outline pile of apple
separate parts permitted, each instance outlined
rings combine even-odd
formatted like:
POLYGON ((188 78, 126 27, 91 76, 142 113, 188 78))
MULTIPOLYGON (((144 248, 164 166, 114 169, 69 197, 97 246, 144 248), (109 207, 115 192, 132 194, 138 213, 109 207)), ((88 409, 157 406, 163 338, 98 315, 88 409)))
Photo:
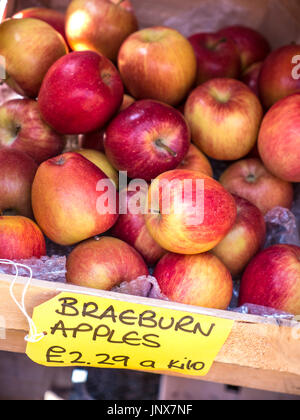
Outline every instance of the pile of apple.
POLYGON ((140 30, 130 2, 126 0, 72 0, 65 16, 53 10, 36 8, 25 10, 0 24, 0 54, 6 61, 7 85, 24 98, 5 102, 0 109, 0 258, 13 260, 39 258, 46 254, 45 236, 58 245, 75 247, 67 261, 67 281, 73 284, 106 290, 149 274, 151 267, 164 295, 175 302, 227 310, 233 295, 233 279, 242 277, 240 304, 250 303, 300 314, 300 247, 280 244, 263 251, 266 235, 265 214, 276 207, 292 208, 294 183, 300 182, 300 77, 293 77, 293 58, 300 53, 300 45, 288 45, 272 52, 267 40, 256 31, 242 26, 226 28, 217 33, 199 33, 187 39, 173 28, 157 27, 140 30), (172 203, 181 198, 188 180, 195 188, 185 198, 181 212, 175 211, 175 204, 164 212, 161 185, 168 185, 172 203), (65 152, 65 135, 75 135, 81 138, 80 149, 65 152), (215 161, 226 161, 228 167, 219 180, 214 180, 212 165, 215 161), (119 173, 126 173, 131 183, 119 185, 119 173), (203 212, 203 218, 192 219, 195 208, 203 212), (143 187, 132 189, 133 180, 143 181, 143 187), (153 212, 152 194, 158 197, 158 205, 153 212), (201 203, 196 198, 199 186, 203 189, 201 203), (141 204, 138 212, 132 210, 132 202, 141 204), (123 210, 118 206, 122 196, 123 210))

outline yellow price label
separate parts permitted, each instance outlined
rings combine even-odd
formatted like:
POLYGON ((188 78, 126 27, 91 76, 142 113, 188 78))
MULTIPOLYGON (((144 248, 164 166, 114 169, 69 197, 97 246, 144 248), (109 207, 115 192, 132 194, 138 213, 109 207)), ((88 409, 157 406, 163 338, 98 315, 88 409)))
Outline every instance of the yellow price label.
POLYGON ((62 366, 110 368, 167 373, 179 373, 192 376, 205 376, 209 371, 215 359, 228 337, 233 327, 234 321, 175 310, 92 296, 64 292, 34 309, 33 319, 38 331, 47 334, 39 343, 28 343, 26 353, 32 361, 42 365, 55 367, 62 366))

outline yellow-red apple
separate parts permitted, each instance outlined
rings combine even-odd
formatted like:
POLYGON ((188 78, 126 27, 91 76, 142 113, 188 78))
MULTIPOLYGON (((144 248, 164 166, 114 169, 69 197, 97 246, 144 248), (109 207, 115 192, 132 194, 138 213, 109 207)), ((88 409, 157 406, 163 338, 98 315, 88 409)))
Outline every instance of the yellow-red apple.
POLYGON ((16 214, 31 218, 33 217, 31 202, 31 191, 32 185, 38 166, 31 157, 20 151, 7 148, 0 149, 0 166, 1 170, 0 175, 0 214, 16 214))
POLYGON ((245 304, 254 304, 275 309, 296 315, 300 314, 300 247, 288 245, 275 245, 263 251, 253 259, 245 271, 241 284, 239 303, 241 306, 245 304))
POLYGON ((105 154, 95 150, 89 149, 79 149, 81 150, 76 150, 75 153, 78 153, 83 156, 94 164, 105 173, 105 175, 113 181, 117 188, 118 188, 119 184, 119 175, 118 173, 111 164, 105 154))
POLYGON ((196 79, 197 67, 197 61, 193 48, 189 42, 185 37, 175 30, 167 27, 155 27, 145 29, 135 33, 128 37, 121 47, 118 59, 118 66, 123 80, 130 94, 137 99, 154 99, 175 106, 180 104, 185 98, 193 86, 196 79))
POLYGON ((232 196, 214 179, 198 172, 185 170, 174 170, 163 174, 153 181, 149 190, 148 206, 149 210, 145 216, 147 227, 151 235, 160 246, 168 251, 180 254, 196 254, 203 253, 212 249, 224 238, 234 225, 237 213, 236 205, 232 196))
POLYGON ((111 231, 111 235, 119 239, 124 241, 135 248, 143 257, 149 266, 152 266, 157 263, 160 258, 166 253, 154 240, 147 229, 144 216, 146 208, 146 203, 148 191, 148 186, 145 185, 145 187, 136 191, 128 189, 120 192, 120 197, 124 197, 126 202, 126 214, 120 214, 119 218, 111 231))
POLYGON ((252 259, 261 249, 265 242, 266 236, 266 223, 263 215, 258 208, 247 200, 237 196, 234 196, 237 207, 237 218, 234 226, 228 234, 216 248, 212 251, 225 265, 229 270, 233 276, 239 276, 252 259))
POLYGON ((193 142, 209 157, 219 160, 237 160, 247 155, 255 145, 263 115, 263 109, 256 95, 243 83, 232 79, 223 78, 219 79, 213 79, 196 88, 190 95, 185 106, 185 116, 191 128, 193 142))
POLYGON ((112 61, 116 61, 121 45, 129 35, 138 30, 138 23, 136 18, 130 0, 72 0, 68 8, 66 18, 66 32, 69 43, 74 51, 82 51, 89 50, 97 52, 104 55, 112 61))
POLYGON ((140 277, 149 275, 148 269, 143 259, 136 250, 126 243, 118 239, 109 237, 101 237, 88 240, 77 246, 68 257, 67 262, 67 282, 79 286, 103 290, 110 290, 124 282, 129 282, 135 280, 140 277))
POLYGON ((276 207, 282 207, 290 209, 292 205, 294 193, 292 184, 284 181, 274 176, 267 170, 259 159, 245 159, 231 165, 222 175, 220 179, 221 184, 230 192, 248 200, 259 208, 264 215, 276 207))
POLYGON ((0 55, 5 58, 7 76, 6 83, 20 95, 35 98, 37 97, 43 80, 51 65, 68 52, 68 48, 62 36, 48 24, 40 20, 36 19, 27 18, 25 19, 9 19, 0 24, 0 55))
POLYGON ((65 146, 65 138, 54 131, 51 127, 46 124, 41 115, 36 101, 29 99, 16 99, 4 103, 0 108, 0 146, 22 151, 29 155, 39 164, 62 153, 65 146))
POLYGON ((30 259, 34 257, 39 258, 46 255, 46 248, 45 239, 39 227, 31 220, 25 217, 19 216, 0 216, 0 259, 17 260, 26 259, 30 259))
POLYGON ((154 275, 157 280, 163 294, 172 301, 179 303, 215 309, 223 310, 227 309, 231 301, 233 293, 233 281, 230 273, 223 263, 216 257, 209 253, 195 255, 188 255, 168 254, 161 259, 155 270, 154 275))
POLYGON ((289 182, 300 182, 300 94, 295 94, 283 99, 274 105, 267 113, 263 121, 259 135, 258 146, 260 156, 268 170, 278 177, 289 182))
POLYGON ((197 171, 205 174, 211 177, 213 177, 213 169, 208 159, 195 145, 191 144, 190 148, 186 156, 181 163, 177 169, 183 169, 197 171))
POLYGON ((59 245, 72 245, 108 231, 114 224, 118 218, 117 211, 117 194, 115 185, 98 167, 78 153, 67 153, 44 162, 39 168, 34 180, 32 190, 32 203, 35 219, 47 237, 59 245))

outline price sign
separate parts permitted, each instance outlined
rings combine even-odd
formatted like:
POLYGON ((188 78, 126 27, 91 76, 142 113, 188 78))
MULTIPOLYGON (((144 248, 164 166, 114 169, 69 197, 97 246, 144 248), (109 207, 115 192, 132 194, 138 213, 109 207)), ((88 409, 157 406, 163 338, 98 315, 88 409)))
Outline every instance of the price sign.
POLYGON ((39 364, 47 366, 77 366, 124 369, 166 373, 171 372, 194 376, 203 376, 208 373, 217 355, 227 339, 233 327, 234 321, 164 308, 156 307, 110 299, 64 292, 47 302, 35 308, 33 316, 33 320, 39 332, 45 332, 44 338, 39 343, 28 343, 26 352, 30 359, 39 364))

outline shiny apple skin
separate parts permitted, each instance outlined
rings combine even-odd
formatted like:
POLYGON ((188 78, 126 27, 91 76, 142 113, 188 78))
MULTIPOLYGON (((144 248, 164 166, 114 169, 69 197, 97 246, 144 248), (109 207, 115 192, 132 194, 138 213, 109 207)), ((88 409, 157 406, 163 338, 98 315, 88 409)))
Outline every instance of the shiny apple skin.
POLYGON ((27 18, 29 19, 9 19, 1 23, 0 28, 0 55, 4 57, 6 62, 6 69, 7 77, 5 81, 9 86, 22 96, 27 96, 33 99, 37 97, 43 80, 50 67, 60 58, 67 54, 68 48, 62 36, 49 25, 41 20, 27 18))
POLYGON ((255 257, 246 269, 242 280, 239 301, 239 305, 250 304, 254 304, 275 309, 297 315, 300 313, 300 247, 289 245, 275 245, 265 250, 255 257))
POLYGON ((12 18, 14 19, 18 19, 31 18, 41 20, 47 23, 51 26, 58 32, 62 35, 66 43, 67 41, 65 31, 65 14, 53 9, 40 7, 33 7, 22 10, 15 14, 12 18))
POLYGON ((227 309, 231 301, 233 293, 233 283, 232 278, 228 270, 218 258, 209 253, 194 255, 180 255, 171 253, 163 257, 158 264, 155 270, 154 275, 158 282, 162 292, 169 300, 179 303, 207 308, 223 310, 227 309))
POLYGON ((185 106, 185 116, 187 121, 191 128, 193 142, 208 156, 214 159, 231 161, 240 159, 246 156, 252 149, 256 143, 259 130, 263 115, 263 109, 256 95, 243 83, 233 79, 221 78, 211 80, 196 88, 190 95, 185 106))
POLYGON ((234 225, 236 219, 237 211, 235 202, 232 196, 216 181, 212 178, 198 172, 185 170, 174 170, 161 175, 151 184, 148 197, 148 214, 145 215, 147 228, 154 239, 162 248, 174 253, 189 255, 193 255, 209 251, 215 247, 224 238, 234 225), (166 181, 170 184, 170 204, 164 208, 165 201, 162 187, 166 181), (195 208, 201 205, 199 212, 202 211, 202 204, 203 202, 203 220, 195 214, 195 208), (204 191, 197 194, 198 188, 197 181, 204 184, 204 191), (183 207, 180 212, 175 206, 179 198, 183 203, 183 207), (189 191, 183 183, 190 179, 192 187, 189 191), (151 198, 158 196, 158 209, 151 198), (185 197, 182 201, 183 191, 185 197))
POLYGON ((33 215, 31 203, 31 191, 32 185, 38 166, 34 160, 31 157, 20 151, 4 148, 0 150, 0 166, 1 170, 0 177, 0 189, 1 193, 0 198, 0 213, 6 214, 9 211, 28 218, 33 218, 33 215))
POLYGON ((136 250, 126 243, 115 238, 107 237, 100 237, 102 238, 91 239, 80 244, 72 251, 67 260, 67 283, 80 286, 109 291, 124 282, 129 282, 135 280, 140 277, 149 275, 148 269, 143 259, 136 250))
POLYGON ((111 62, 105 57, 90 51, 71 53, 59 60, 51 67, 44 80, 39 95, 38 103, 42 115, 46 122, 58 132, 64 134, 82 134, 103 128, 119 109, 122 103, 124 91, 122 82, 119 73, 111 62))
POLYGON ((42 162, 58 155, 63 151, 66 142, 64 137, 55 132, 51 127, 46 124, 41 115, 36 101, 29 99, 16 99, 4 103, 0 108, 0 146, 22 151, 29 155, 39 164, 42 162))
MULTIPOLYGON (((121 214, 110 232, 110 235, 124 241, 133 247, 141 254, 148 265, 153 266, 157 263, 166 252, 166 251, 159 246, 152 237, 147 229, 144 214, 146 200, 148 192, 148 188, 146 188, 142 191, 133 191, 127 190, 125 191, 126 197, 127 214, 121 214), (141 200, 142 196, 142 201, 140 204, 140 211, 136 211, 132 212, 129 205, 128 205, 131 200, 141 200)), ((124 194, 124 191, 120 193, 124 194)))
POLYGON ((118 0, 72 0, 67 10, 66 21, 66 31, 68 40, 73 50, 78 51, 91 50, 104 55, 116 63, 119 50, 122 44, 128 36, 138 30, 138 24, 131 2, 127 0, 118 3, 118 0))
POLYGON ((295 94, 283 99, 277 103, 269 110, 264 119, 259 134, 258 144, 259 154, 268 170, 276 176, 285 181, 295 183, 300 182, 300 94, 295 94))
POLYGON ((190 130, 185 120, 180 112, 163 103, 151 100, 138 101, 122 112, 110 123, 107 129, 104 144, 107 157, 116 169, 120 171, 127 171, 129 179, 139 178, 150 181, 162 173, 177 168, 188 152, 190 145, 190 130), (161 141, 168 149, 158 145, 157 141, 161 141))
POLYGON ((118 65, 122 78, 127 89, 132 96, 138 100, 143 99, 152 99, 160 101, 173 106, 179 105, 185 98, 195 83, 197 70, 197 61, 193 48, 186 38, 181 35, 178 31, 167 27, 155 27, 142 30, 133 34, 125 41, 121 47, 118 58, 118 65))
POLYGON ((234 277, 240 275, 252 259, 262 248, 266 239, 266 223, 263 215, 259 209, 248 201, 238 196, 234 196, 237 207, 237 218, 234 226, 228 234, 218 246, 212 251, 226 266, 234 277))
POLYGON ((34 180, 32 190, 32 205, 35 219, 47 237, 57 244, 65 246, 73 245, 97 235, 103 234, 112 227, 118 218, 117 209, 111 214, 100 211, 97 205, 98 201, 105 192, 99 190, 98 185, 100 181, 111 183, 111 188, 107 194, 110 201, 114 204, 114 199, 117 195, 115 186, 99 168, 87 159, 76 153, 66 153, 62 155, 44 162, 39 168, 34 180))
POLYGON ((6 259, 15 261, 23 259, 30 259, 34 257, 39 258, 46 255, 46 248, 45 239, 39 227, 31 220, 25 217, 19 216, 0 216, 0 259, 6 259))
POLYGON ((262 61, 268 56, 271 51, 271 47, 268 41, 262 34, 255 30, 245 26, 237 25, 224 28, 219 32, 219 35, 231 38, 235 43, 240 54, 242 66, 242 70, 244 70, 253 64, 257 62, 262 61))
POLYGON ((259 208, 264 215, 276 207, 282 207, 290 209, 293 202, 294 193, 292 184, 284 181, 272 175, 264 166, 260 159, 246 159, 232 164, 222 175, 220 179, 221 184, 230 192, 248 200, 259 208))
POLYGON ((265 108, 268 109, 280 100, 288 96, 296 93, 300 93, 300 79, 295 79, 292 74, 293 68, 297 65, 292 63, 293 58, 299 55, 300 49, 300 45, 289 45, 280 48, 272 52, 265 61, 260 74, 259 81, 259 91, 262 102, 265 108))
POLYGON ((226 77, 235 79, 239 78, 241 70, 241 65, 240 56, 234 42, 230 38, 226 38, 218 34, 208 33, 197 33, 188 38, 194 49, 197 59, 198 64, 197 85, 202 84, 209 80, 216 78, 221 78, 226 77))

